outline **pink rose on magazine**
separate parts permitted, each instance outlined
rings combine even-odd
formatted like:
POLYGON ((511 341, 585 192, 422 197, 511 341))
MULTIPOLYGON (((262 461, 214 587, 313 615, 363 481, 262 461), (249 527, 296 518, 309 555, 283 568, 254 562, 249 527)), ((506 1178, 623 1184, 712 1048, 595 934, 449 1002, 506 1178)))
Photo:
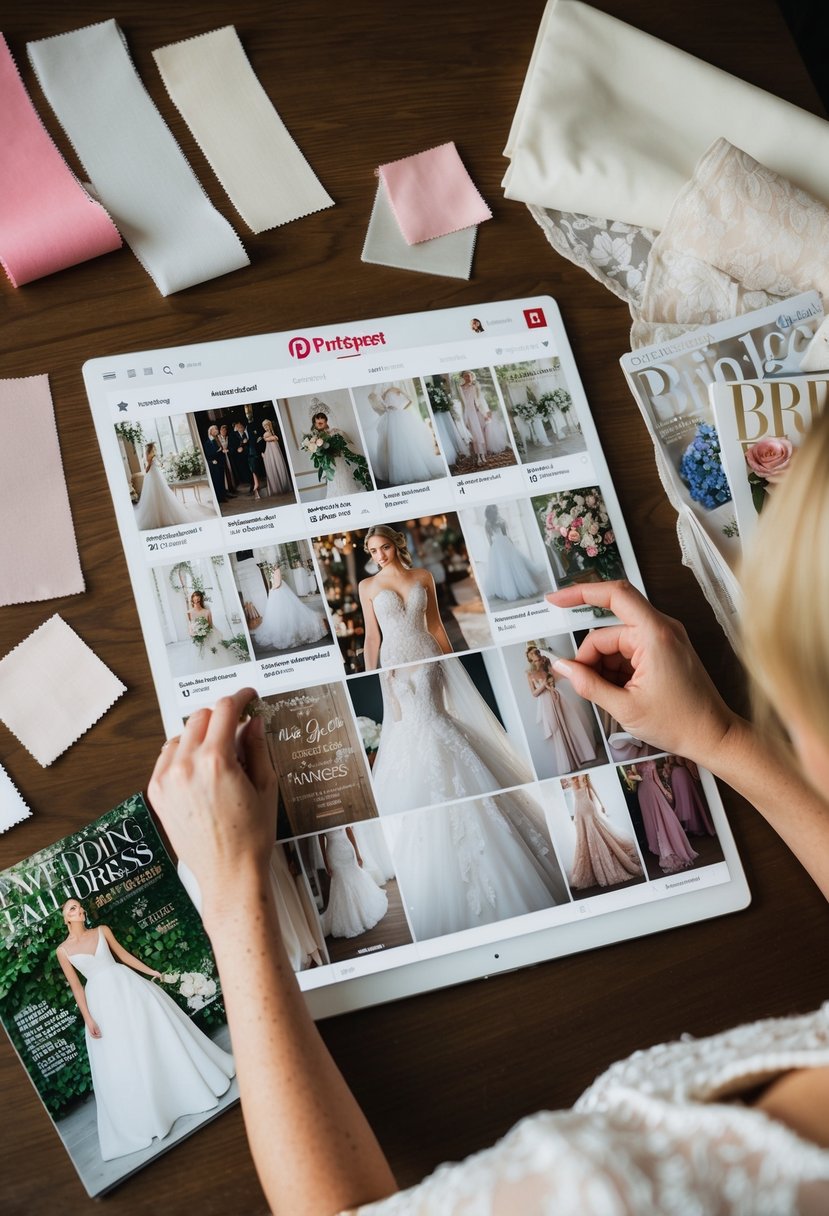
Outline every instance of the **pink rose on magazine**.
POLYGON ((788 467, 794 451, 792 443, 786 438, 768 438, 759 441, 745 450, 745 459, 750 470, 768 482, 774 482, 781 479, 788 467))

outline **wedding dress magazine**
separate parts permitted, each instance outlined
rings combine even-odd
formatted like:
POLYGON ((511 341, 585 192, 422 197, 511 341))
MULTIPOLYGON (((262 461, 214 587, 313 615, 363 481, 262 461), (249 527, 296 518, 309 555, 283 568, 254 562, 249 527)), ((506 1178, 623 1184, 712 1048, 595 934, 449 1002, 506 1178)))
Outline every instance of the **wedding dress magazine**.
POLYGON ((0 1019, 90 1196, 102 1194, 236 1101, 238 1093, 219 983, 209 941, 141 796, 135 795, 91 824, 0 873, 0 1019))
POLYGON ((824 317, 821 295, 812 291, 743 315, 694 330, 672 339, 625 354, 620 362, 654 444, 657 468, 667 495, 678 514, 677 529, 684 562, 693 570, 728 639, 735 643, 741 595, 734 572, 742 550, 737 496, 721 451, 722 436, 718 434, 708 389, 747 381, 791 378, 799 373, 801 359, 824 317))
POLYGON ((539 297, 95 359, 85 365, 84 375, 165 727, 173 735, 193 710, 246 685, 255 687, 280 785, 271 874, 286 948, 313 1015, 320 1017, 735 910, 750 898, 713 778, 679 757, 662 754, 583 701, 552 670, 556 657, 573 657, 585 631, 614 622, 590 609, 555 610, 544 597, 552 589, 623 576, 643 586, 624 520, 555 302, 539 297))

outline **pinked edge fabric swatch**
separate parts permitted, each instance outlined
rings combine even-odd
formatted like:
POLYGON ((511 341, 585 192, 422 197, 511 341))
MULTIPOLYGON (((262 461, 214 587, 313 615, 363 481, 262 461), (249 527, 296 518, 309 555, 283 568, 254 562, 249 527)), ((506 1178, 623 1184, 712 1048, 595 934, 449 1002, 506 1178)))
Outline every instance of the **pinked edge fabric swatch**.
POLYGON ((0 834, 31 816, 31 810, 25 802, 4 768, 0 765, 0 834))
POLYGON ((256 234, 334 205, 276 111, 252 69, 233 26, 228 26, 153 51, 164 85, 237 211, 256 234))
POLYGON ((471 274, 472 261, 477 235, 477 226, 465 229, 413 245, 408 244, 401 233, 381 180, 378 185, 361 257, 362 262, 468 280, 471 274))
POLYGON ((85 590, 68 496, 48 378, 46 374, 24 378, 0 380, 0 433, 7 437, 0 449, 0 606, 78 594, 85 590), (31 460, 32 444, 36 451, 37 477, 33 487, 31 460), (21 449, 18 437, 25 434, 25 449, 21 449))
POLYGON ((236 233, 224 217, 215 209, 135 71, 121 31, 115 21, 111 20, 28 44, 29 57, 46 96, 86 170, 95 193, 112 216, 125 239, 164 296, 249 265, 249 260, 236 233))
POLYGON ((0 661, 0 718, 40 765, 46 768, 73 743, 91 728, 125 691, 126 687, 59 615, 55 613, 0 661))
POLYGON ((413 244, 432 239, 479 224, 492 217, 491 211, 472 181, 453 141, 420 153, 379 166, 377 172, 386 189, 390 203, 406 243, 413 244))
POLYGON ((122 246, 122 239, 104 208, 88 195, 69 168, 44 127, 25 88, 5 39, 0 33, 0 175, 3 185, 0 195, 0 259, 13 286, 17 287, 116 249, 122 246))

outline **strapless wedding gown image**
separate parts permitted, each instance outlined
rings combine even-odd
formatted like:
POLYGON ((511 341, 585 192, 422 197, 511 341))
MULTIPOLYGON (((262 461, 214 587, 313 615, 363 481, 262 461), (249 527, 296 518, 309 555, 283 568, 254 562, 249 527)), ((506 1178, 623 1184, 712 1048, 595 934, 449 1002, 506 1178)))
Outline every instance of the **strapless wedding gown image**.
POLYGON ((90 1014, 102 1032, 99 1040, 85 1033, 97 1110, 98 1134, 102 1159, 111 1160, 148 1147, 154 1138, 163 1139, 179 1117, 213 1109, 229 1086, 235 1071, 233 1057, 214 1044, 160 987, 114 959, 101 929, 95 954, 68 955, 73 966, 86 980, 85 995, 90 1014))
POLYGON ((637 794, 644 823, 648 848, 657 857, 660 868, 666 873, 675 873, 690 866, 698 855, 692 848, 678 819, 659 783, 655 761, 640 761, 637 766, 641 779, 637 787, 637 794))
POLYGON ((626 882, 635 877, 643 877, 643 871, 634 842, 617 831, 594 800, 588 787, 579 787, 573 791, 573 819, 576 835, 576 845, 570 880, 571 888, 585 888, 593 886, 607 886, 626 882))
POLYGON ((401 663, 420 660, 440 655, 441 649, 435 638, 428 631, 426 626, 427 594, 426 588, 419 582, 411 586, 405 599, 395 589, 383 588, 377 592, 372 601, 374 610, 382 635, 379 657, 381 666, 386 667, 401 663))
POLYGON ((266 477, 267 496, 277 496, 283 494, 290 488, 290 480, 286 463, 281 451, 281 446, 278 440, 265 441, 263 461, 266 477))
POLYGON ((382 394, 370 393, 369 400, 375 412, 380 415, 372 461, 374 471, 378 479, 392 485, 401 485, 426 481, 445 476, 446 472, 441 459, 435 451, 431 431, 406 394, 391 385, 382 394))
POLYGON ((251 633, 253 640, 259 648, 282 651, 292 649, 298 646, 315 642, 328 635, 328 627, 324 618, 302 602, 284 580, 279 587, 270 589, 261 625, 251 633))
POLYGON ((141 530, 188 524, 209 518, 215 518, 215 513, 212 509, 195 504, 187 506, 181 502, 170 488, 157 462, 154 460, 144 478, 139 501, 136 507, 134 516, 137 527, 141 530))
POLYGON ((518 549, 504 532, 498 530, 493 533, 490 544, 489 560, 484 581, 484 591, 489 599, 499 599, 508 602, 538 596, 540 589, 540 577, 529 561, 518 549))
POLYGON ((538 807, 523 792, 515 792, 394 817, 388 821, 387 832, 406 909, 415 939, 424 940, 539 911, 569 901, 566 888, 538 807))
POLYGON ((322 928, 325 935, 340 938, 354 938, 374 927, 388 911, 388 900, 385 892, 359 863, 354 849, 344 828, 338 828, 325 833, 327 861, 331 876, 328 904, 322 916, 322 928))

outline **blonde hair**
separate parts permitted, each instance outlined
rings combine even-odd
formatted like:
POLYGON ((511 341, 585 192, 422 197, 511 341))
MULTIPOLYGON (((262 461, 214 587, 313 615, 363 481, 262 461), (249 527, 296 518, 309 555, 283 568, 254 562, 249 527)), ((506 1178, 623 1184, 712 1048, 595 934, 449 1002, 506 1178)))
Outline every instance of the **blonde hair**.
POLYGON ((409 569, 414 565, 413 560, 407 546, 405 536, 391 527, 384 525, 375 525, 368 529, 363 542, 364 553, 369 554, 368 542, 371 538, 376 536, 393 542, 396 548, 398 557, 404 568, 409 569))
POLYGON ((785 725, 775 706, 796 707, 800 716, 829 741, 829 541, 825 533, 829 526, 829 411, 816 421, 794 458, 784 480, 773 488, 763 510, 756 540, 743 563, 744 618, 742 632, 743 658, 752 679, 752 698, 757 724, 785 735, 785 725))

